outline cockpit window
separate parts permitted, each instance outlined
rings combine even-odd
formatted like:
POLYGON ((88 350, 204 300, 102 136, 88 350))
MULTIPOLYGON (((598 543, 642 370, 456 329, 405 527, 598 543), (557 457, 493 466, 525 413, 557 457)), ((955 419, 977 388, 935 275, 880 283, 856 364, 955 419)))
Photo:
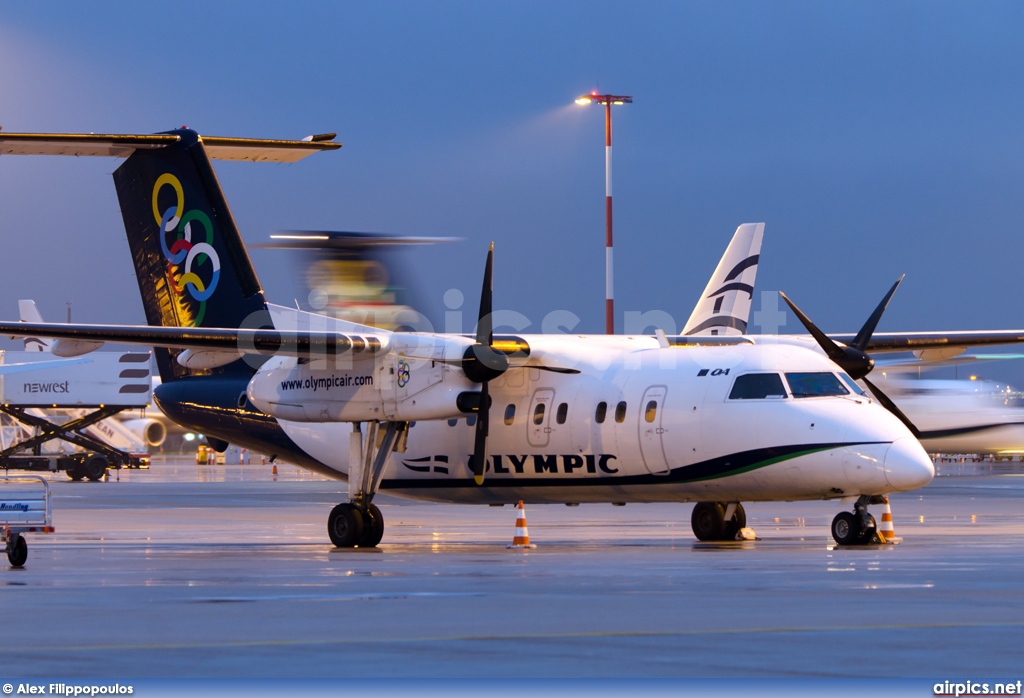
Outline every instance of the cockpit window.
POLYGON ((751 374, 745 374, 737 377, 728 399, 752 399, 783 398, 787 395, 780 376, 773 373, 755 373, 751 374))
POLYGON ((867 396, 863 389, 847 374, 844 372, 839 374, 844 383, 848 386, 853 393, 862 396, 867 396))
POLYGON ((851 392, 843 384, 835 374, 828 372, 812 372, 808 373, 785 373, 792 393, 795 398, 847 395, 851 392))

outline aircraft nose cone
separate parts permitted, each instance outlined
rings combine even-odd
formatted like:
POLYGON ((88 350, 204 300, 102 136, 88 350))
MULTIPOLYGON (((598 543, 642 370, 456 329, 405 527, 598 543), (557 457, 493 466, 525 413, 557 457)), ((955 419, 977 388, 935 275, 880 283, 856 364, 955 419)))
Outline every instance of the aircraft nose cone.
POLYGON ((891 444, 886 454, 884 461, 886 479, 891 486, 900 491, 913 490, 927 485, 934 477, 935 473, 933 463, 918 441, 911 437, 904 437, 896 440, 891 444))

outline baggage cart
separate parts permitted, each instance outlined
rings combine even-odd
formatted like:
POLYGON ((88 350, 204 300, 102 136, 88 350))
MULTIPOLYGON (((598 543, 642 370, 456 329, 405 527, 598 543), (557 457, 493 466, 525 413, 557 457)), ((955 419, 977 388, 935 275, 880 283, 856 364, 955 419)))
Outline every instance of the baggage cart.
POLYGON ((0 475, 0 542, 5 542, 7 555, 11 566, 18 568, 24 566, 28 554, 27 543, 24 537, 24 533, 53 533, 49 485, 43 477, 30 475, 0 475))

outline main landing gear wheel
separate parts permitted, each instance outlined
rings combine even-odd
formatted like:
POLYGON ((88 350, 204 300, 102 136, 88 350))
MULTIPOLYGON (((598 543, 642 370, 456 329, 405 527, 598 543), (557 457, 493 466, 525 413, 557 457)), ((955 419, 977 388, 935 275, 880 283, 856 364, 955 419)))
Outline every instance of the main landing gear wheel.
POLYGON ((328 533, 332 542, 336 547, 345 548, 351 548, 360 544, 364 536, 364 518, 362 512, 354 505, 350 503, 343 503, 334 507, 329 516, 328 523, 328 533))
POLYGON ((27 544, 23 536, 14 533, 7 543, 6 550, 10 565, 17 568, 24 566, 28 556, 27 544))
POLYGON ((363 516, 364 522, 363 536, 358 545, 362 548, 369 548, 376 547, 380 542, 384 533, 384 520, 381 512, 376 505, 370 504, 363 516))
POLYGON ((740 530, 746 526, 745 509, 737 502, 732 519, 728 523, 725 519, 726 504, 719 502, 700 502, 695 505, 691 517, 691 525, 695 536, 701 541, 726 541, 735 540, 740 530))
POLYGON ((691 515, 691 527, 698 540, 705 541, 714 541, 721 540, 725 532, 724 511, 722 504, 715 502, 700 502, 695 505, 691 515))
POLYGON ((840 512, 833 520, 831 527, 832 536, 838 545, 844 546, 869 544, 875 540, 876 524, 873 516, 867 515, 868 524, 864 525, 860 517, 856 513, 846 512, 840 512))

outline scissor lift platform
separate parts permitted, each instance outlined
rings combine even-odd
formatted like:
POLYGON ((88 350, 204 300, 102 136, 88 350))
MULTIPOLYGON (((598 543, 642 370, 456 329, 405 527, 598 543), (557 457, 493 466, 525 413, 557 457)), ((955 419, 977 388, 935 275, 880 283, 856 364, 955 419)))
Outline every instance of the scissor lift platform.
POLYGON ((80 431, 86 427, 122 411, 135 408, 131 406, 97 406, 95 410, 63 424, 57 424, 44 417, 34 415, 26 408, 0 404, 0 412, 27 426, 35 428, 36 435, 0 450, 0 469, 8 470, 13 469, 43 471, 67 471, 72 479, 79 480, 83 478, 98 480, 104 476, 108 467, 117 468, 149 468, 148 463, 138 456, 115 448, 80 431), (59 456, 43 454, 40 450, 43 444, 54 439, 66 441, 85 450, 81 452, 59 456))
POLYGON ((42 471, 66 470, 73 479, 101 479, 109 468, 147 468, 147 464, 138 456, 116 448, 82 431, 119 412, 148 406, 151 398, 150 352, 94 352, 75 359, 60 359, 43 352, 0 351, 0 365, 5 370, 0 376, 0 412, 35 432, 28 438, 0 444, 0 470, 16 469, 42 471), (62 440, 82 449, 78 453, 51 455, 43 452, 42 445, 52 440, 62 440), (77 415, 62 424, 52 419, 54 410, 73 410, 77 415))

